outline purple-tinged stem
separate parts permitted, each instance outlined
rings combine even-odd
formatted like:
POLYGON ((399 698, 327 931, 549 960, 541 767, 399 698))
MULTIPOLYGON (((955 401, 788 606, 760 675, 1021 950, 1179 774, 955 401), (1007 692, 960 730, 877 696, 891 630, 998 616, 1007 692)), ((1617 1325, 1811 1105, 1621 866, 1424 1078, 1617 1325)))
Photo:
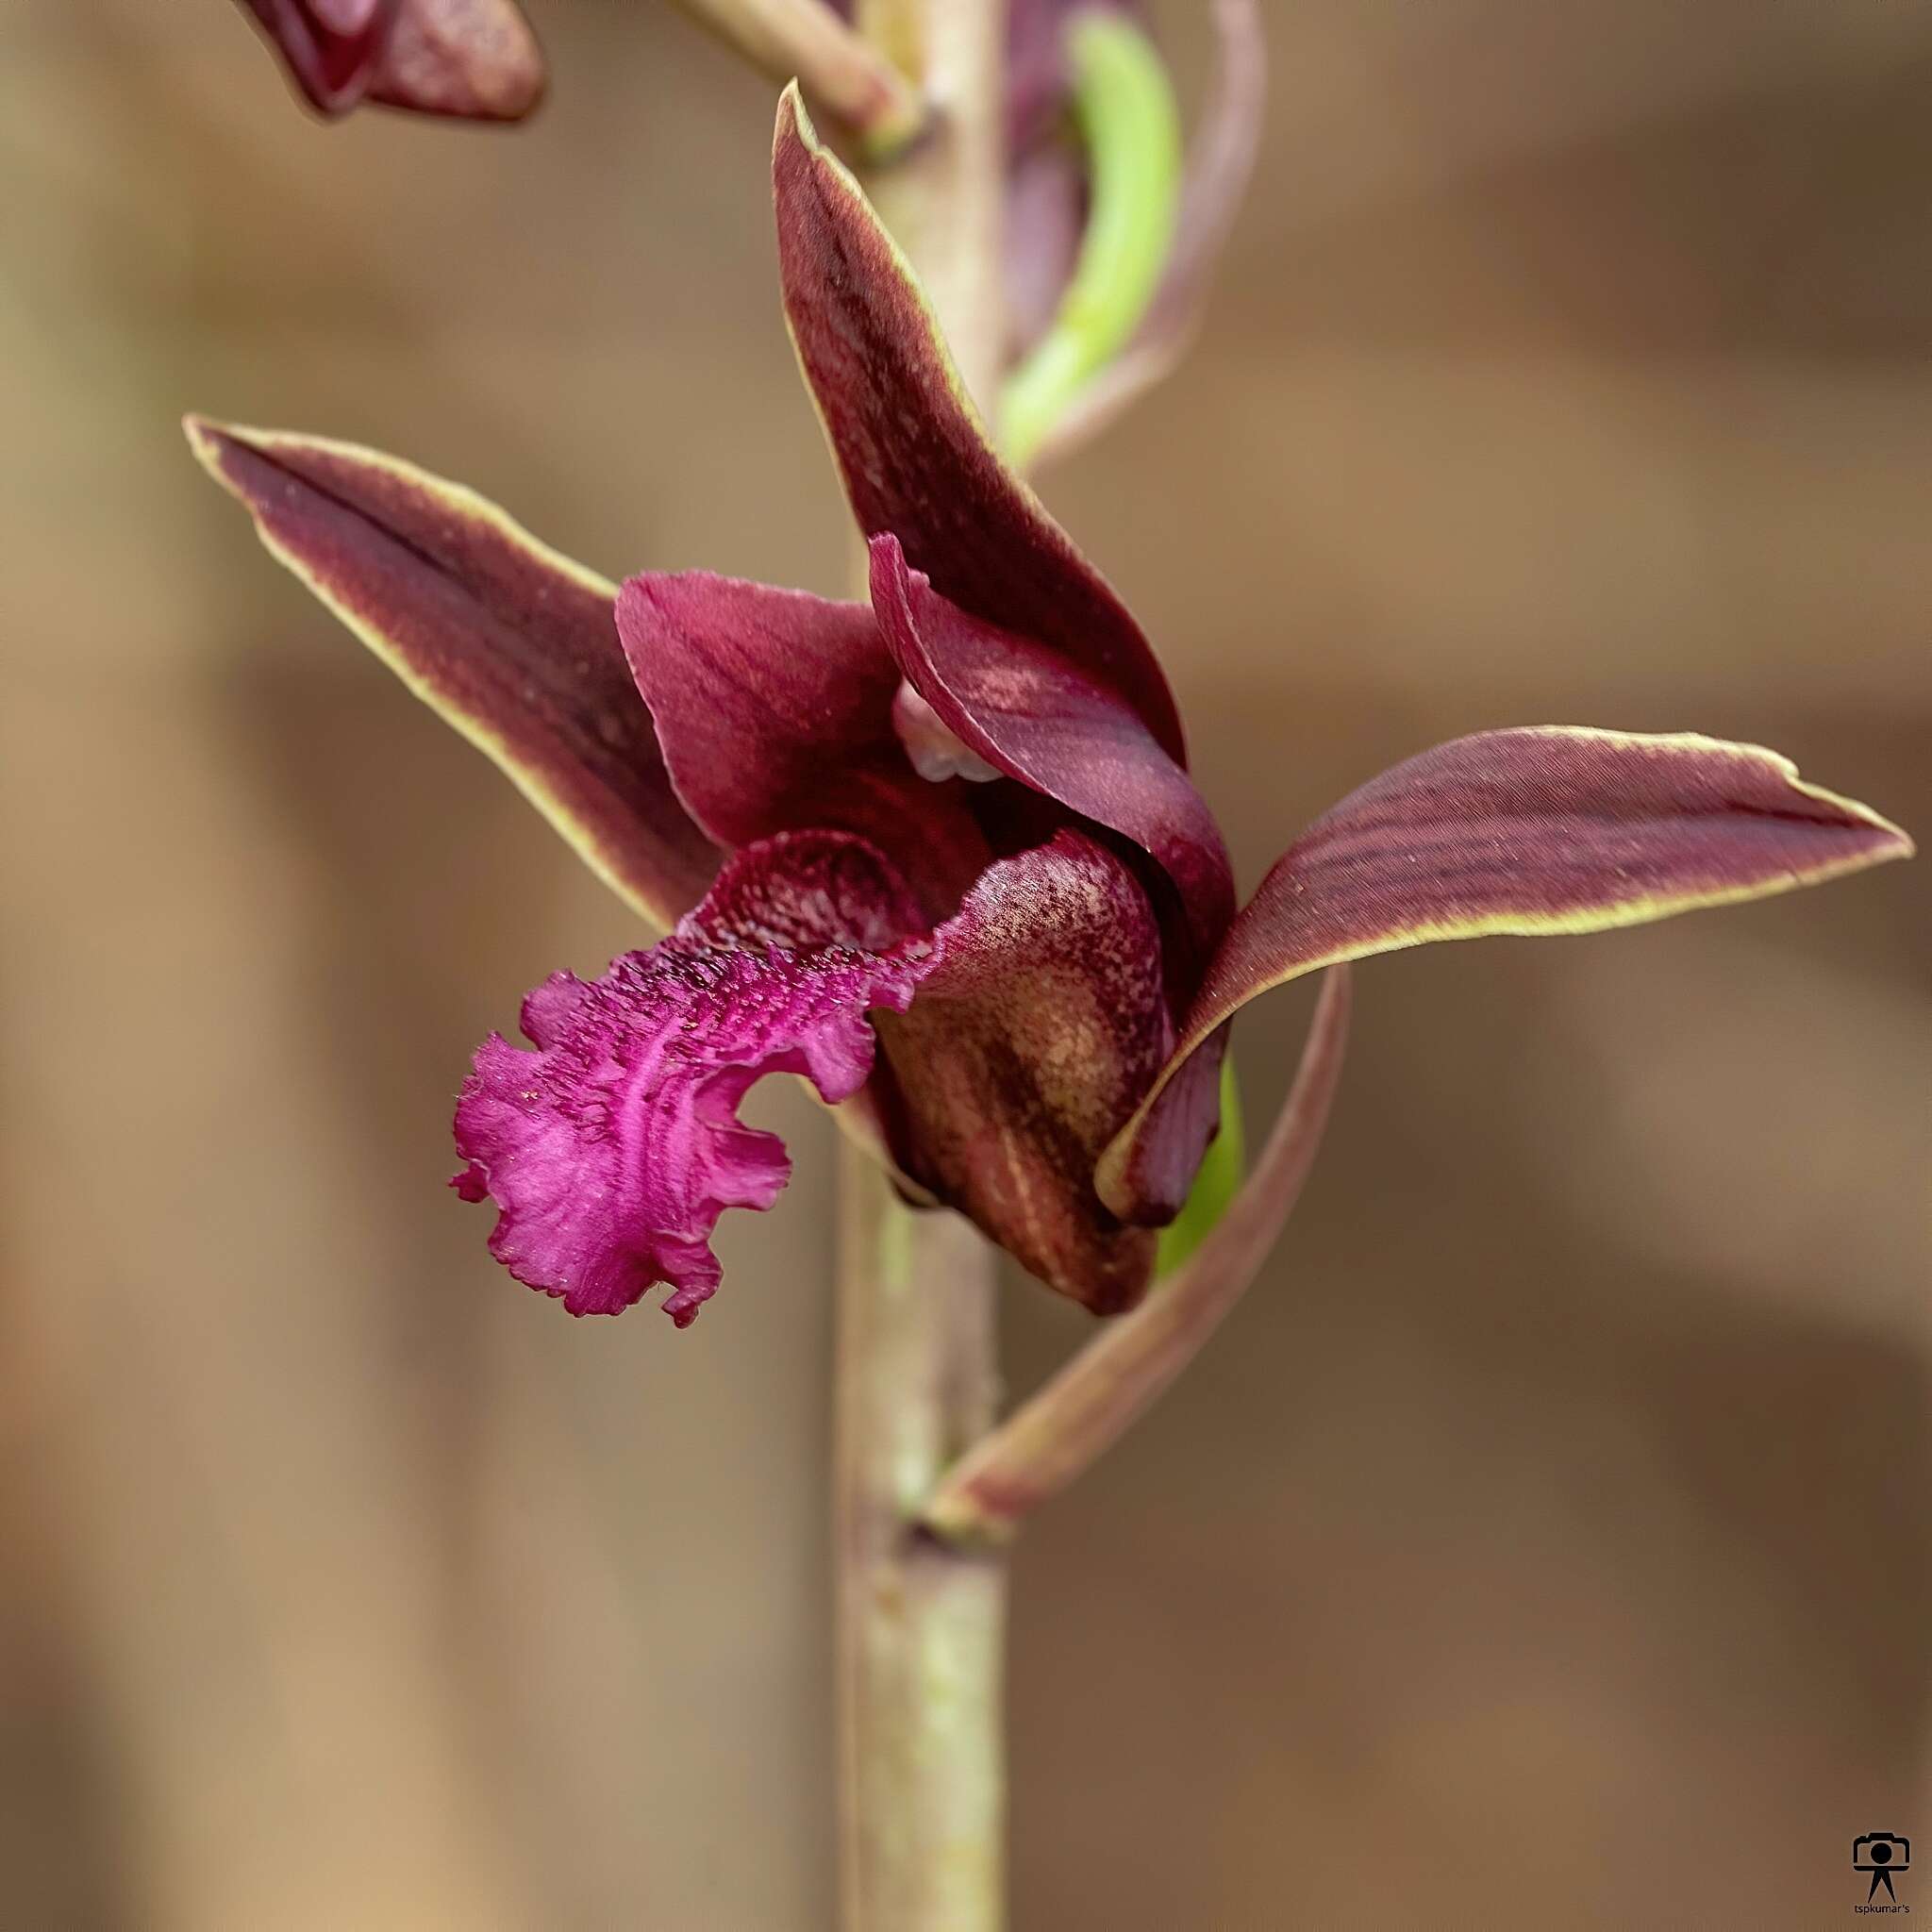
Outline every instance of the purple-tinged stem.
POLYGON ((1004 1761, 1000 1703, 1006 1574, 1000 1552, 957 1548, 922 1533, 918 1515, 942 1473, 991 1423, 994 1406, 993 1252, 961 1216, 915 1211, 897 1201, 872 1155, 846 1141, 842 1149, 836 1432, 841 1912, 842 1932, 995 1932, 1003 1922, 1004 1761))
MULTIPOLYGON (((920 1514, 941 1475, 994 1422, 997 1382, 994 1252, 961 1217, 905 1208, 867 1155, 847 1146, 841 1170, 835 1454, 841 1932, 997 1932, 1004 1922, 1004 1774, 1002 1681, 1006 1569, 998 1551, 952 1546, 924 1530, 920 1514)), ((933 117, 927 135, 895 165, 875 170, 866 187, 924 283, 967 384, 985 411, 995 402, 1004 324, 1000 270, 1004 23, 1001 0, 858 0, 855 23, 866 41, 916 79, 933 117)))
POLYGON ((970 1449, 939 1485, 925 1509, 925 1523, 935 1536, 958 1547, 982 1547, 1005 1541, 1024 1515, 1083 1474, 1143 1412, 1197 1354, 1249 1285, 1290 1214, 1317 1153, 1336 1089, 1346 1042, 1350 997, 1347 967, 1328 971, 1293 1086, 1246 1187, 1195 1254, 1133 1312, 1106 1325, 1040 1392, 970 1449))
POLYGON ((677 0, 680 6, 780 83, 796 77, 815 103, 833 113, 878 157, 894 153, 919 132, 924 116, 919 93, 880 45, 843 21, 824 0, 677 0))

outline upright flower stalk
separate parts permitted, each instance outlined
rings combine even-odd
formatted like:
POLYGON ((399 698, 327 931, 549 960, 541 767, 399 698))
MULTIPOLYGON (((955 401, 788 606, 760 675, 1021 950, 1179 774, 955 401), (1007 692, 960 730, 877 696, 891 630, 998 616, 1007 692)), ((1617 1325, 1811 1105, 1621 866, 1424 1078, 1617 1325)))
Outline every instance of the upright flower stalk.
MULTIPOLYGON (((998 1412, 997 1251, 963 1221, 907 1208, 871 1158, 848 1141, 841 1145, 838 1229, 834 1485, 841 1922, 849 1932, 996 1932, 1005 1920, 1004 1648, 1008 1565, 998 1548, 928 1534, 921 1519, 948 1469, 987 1433, 998 1412)), ((873 197, 923 279, 969 389, 990 412, 998 395, 1005 325, 1001 233, 1004 159, 1003 0, 858 0, 854 25, 885 56, 905 61, 936 115, 927 139, 908 156, 872 174, 873 197)), ((870 573, 862 558, 857 570, 861 596, 870 573)))

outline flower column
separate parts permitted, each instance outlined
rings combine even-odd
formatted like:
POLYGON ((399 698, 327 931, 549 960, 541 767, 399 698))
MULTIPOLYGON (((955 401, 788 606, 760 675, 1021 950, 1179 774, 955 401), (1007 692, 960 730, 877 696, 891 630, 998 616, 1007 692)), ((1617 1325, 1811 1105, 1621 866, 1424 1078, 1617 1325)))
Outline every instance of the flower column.
MULTIPOLYGON (((835 1449, 841 1924, 846 1932, 992 1932, 1004 1922, 1004 1777, 1001 1703, 1005 1565, 996 1551, 954 1548, 917 1526, 941 1474, 993 1423, 996 1400, 995 1252, 961 1216, 911 1211, 898 1201, 873 1160, 848 1142, 841 1165, 835 1449)), ((1004 321, 999 267, 1003 152, 1002 0, 858 0, 858 26, 923 88, 934 114, 931 128, 905 158, 872 173, 868 192, 924 280, 967 384, 985 412, 996 397, 1004 321)))

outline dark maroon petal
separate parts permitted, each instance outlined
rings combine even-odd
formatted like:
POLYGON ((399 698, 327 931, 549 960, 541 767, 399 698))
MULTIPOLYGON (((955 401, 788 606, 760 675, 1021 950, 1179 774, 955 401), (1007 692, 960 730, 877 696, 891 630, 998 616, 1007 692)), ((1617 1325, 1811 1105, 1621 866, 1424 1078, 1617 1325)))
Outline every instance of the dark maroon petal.
POLYGON ((1162 987, 1158 929, 1145 894, 1125 864, 1083 834, 1065 829, 1047 845, 993 865, 952 921, 935 934, 941 956, 908 1011, 880 1015, 877 1030, 905 1107, 902 1164, 916 1181, 964 1212, 1042 1281, 1102 1314, 1129 1307, 1145 1289, 1155 1257, 1152 1235, 1124 1227, 1103 1208, 1091 1187, 1095 1161, 1154 1077, 1172 1036, 1162 987))
POLYGON ((264 543, 407 684, 503 768, 593 868, 657 926, 666 926, 702 895, 722 857, 687 815, 672 791, 648 712, 630 677, 612 618, 613 586, 545 547, 475 493, 374 451, 316 439, 189 420, 189 439, 207 469, 251 510, 264 543))
POLYGON ((1348 1028, 1348 968, 1327 974, 1289 1096, 1245 1185, 1201 1245, 1138 1309, 1086 1345, 1022 1406, 969 1448, 940 1483, 922 1518, 927 1528, 953 1542, 1004 1538, 1020 1520, 1079 1475, 1134 1424, 1198 1353, 1251 1285, 1295 1205, 1320 1145, 1339 1082, 1348 1028))
POLYGON ((1321 818, 1281 858, 1231 927, 1197 997, 1174 1060, 1100 1166, 1100 1192, 1120 1213, 1134 1214, 1145 1149, 1159 1137, 1175 1071, 1251 997, 1315 968, 1409 945, 1498 934, 1549 935, 1595 931, 1784 891, 1911 854, 1906 834, 1864 807, 1800 780, 1791 762, 1765 749, 1691 735, 1641 736, 1578 727, 1533 727, 1477 734, 1438 747, 1383 773, 1321 818))
POLYGON ((991 857, 955 785, 928 783, 914 772, 893 725, 893 702, 901 680, 869 608, 700 573, 632 577, 618 595, 617 625, 636 682, 653 716, 673 782, 692 817, 722 844, 746 845, 782 831, 824 826, 870 839, 917 886, 934 921, 951 912, 991 857))
POLYGON ((1220 1125, 1221 1069, 1227 1050, 1229 1028, 1224 1024, 1208 1035, 1193 1051, 1160 1076, 1166 1083, 1136 1136, 1130 1156, 1116 1176, 1103 1163, 1095 1182, 1109 1208, 1136 1225, 1158 1228, 1170 1225, 1187 1206, 1194 1179, 1220 1125))
POLYGON ((1186 747, 1172 695, 1146 638, 1108 585, 990 446, 915 279, 848 172, 817 142, 792 88, 781 101, 774 157, 779 254, 789 324, 856 516, 868 538, 889 530, 944 596, 981 618, 1039 640, 1119 693, 1173 758, 1184 762, 1186 747))
POLYGON ((790 1162, 777 1136, 741 1125, 736 1111, 749 1087, 769 1072, 806 1075, 829 1104, 857 1093, 871 1071, 876 1041, 865 1014, 874 1008, 904 1009, 936 956, 907 892, 883 858, 857 841, 826 833, 774 839, 733 857, 704 903, 656 948, 622 957, 594 983, 559 973, 525 999, 521 1024, 537 1051, 525 1052, 492 1035, 478 1051, 456 1111, 456 1140, 467 1166, 452 1183, 467 1200, 493 1197, 500 1210, 491 1250, 521 1282, 560 1298, 572 1314, 620 1313, 661 1281, 674 1288, 663 1307, 680 1327, 691 1321, 721 1279, 709 1238, 724 1208, 770 1208, 789 1177, 790 1162))
POLYGON ((401 0, 368 89, 371 99, 416 112, 477 120, 514 121, 526 117, 541 101, 545 86, 545 63, 534 35, 514 0, 401 0))
POLYGON ((254 16, 308 100, 322 113, 337 116, 362 99, 375 72, 390 17, 397 0, 241 0, 241 4, 254 16))
POLYGON ((1045 645, 972 616, 937 592, 923 574, 908 569, 896 537, 885 533, 871 543, 871 585, 881 629, 902 673, 937 716, 966 748, 991 766, 1136 843, 1158 863, 1174 885, 1184 917, 1164 922, 1172 979, 1179 979, 1181 1003, 1191 996, 1234 913, 1234 890, 1227 854, 1211 813, 1191 782, 1114 690, 1045 645))

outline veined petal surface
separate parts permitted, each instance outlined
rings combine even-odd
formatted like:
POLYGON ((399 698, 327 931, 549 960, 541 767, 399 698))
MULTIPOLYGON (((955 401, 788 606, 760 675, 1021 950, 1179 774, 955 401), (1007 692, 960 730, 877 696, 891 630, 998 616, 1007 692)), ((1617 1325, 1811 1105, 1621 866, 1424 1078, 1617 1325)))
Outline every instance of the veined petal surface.
POLYGON ((1911 854, 1907 835, 1865 807, 1801 780, 1791 761, 1763 748, 1691 735, 1651 736, 1553 725, 1481 733, 1437 747, 1391 769, 1318 819, 1282 856, 1230 929, 1188 1017, 1174 1060, 1100 1165, 1099 1190, 1118 1212, 1132 1213, 1138 1156, 1175 1092, 1174 1073, 1251 997, 1316 968, 1420 943, 1503 934, 1547 935, 1597 931, 1792 890, 1911 854))
POLYGON ((1155 1237, 1123 1225, 1102 1206, 1091 1186, 1095 1161, 1158 1071, 1173 1035, 1161 982, 1158 927, 1144 892, 1126 864, 1078 830, 1066 829, 1045 845, 996 863, 936 938, 940 955, 908 1011, 880 1013, 876 1026, 905 1109, 903 1163, 913 1179, 964 1212, 1041 1280, 1098 1313, 1115 1313, 1138 1301, 1152 1274, 1155 1237))
POLYGON ((855 514, 868 539, 889 530, 941 593, 974 615, 1041 641, 1120 693, 1173 759, 1185 764, 1185 742, 1171 691, 1146 638, 1113 591, 990 444, 915 277, 849 173, 819 143, 792 87, 781 100, 773 157, 781 275, 788 324, 855 514))
POLYGON ((722 844, 741 847, 784 831, 822 828, 851 832, 874 843, 918 891, 934 924, 952 912, 991 858, 956 783, 931 784, 915 772, 892 721, 900 676, 869 607, 702 573, 648 574, 627 580, 617 599, 617 625, 635 680, 654 718, 673 783, 696 823, 722 844))
POLYGON ((935 591, 924 574, 909 569, 896 536, 883 533, 871 543, 871 582, 881 630, 900 670, 946 727, 985 763, 1141 846, 1164 871, 1185 917, 1163 923, 1172 978, 1180 981, 1182 1002, 1190 998, 1234 913, 1234 886, 1226 850, 1212 814, 1191 780, 1113 688, 1088 675, 1061 653, 969 614, 935 591))

